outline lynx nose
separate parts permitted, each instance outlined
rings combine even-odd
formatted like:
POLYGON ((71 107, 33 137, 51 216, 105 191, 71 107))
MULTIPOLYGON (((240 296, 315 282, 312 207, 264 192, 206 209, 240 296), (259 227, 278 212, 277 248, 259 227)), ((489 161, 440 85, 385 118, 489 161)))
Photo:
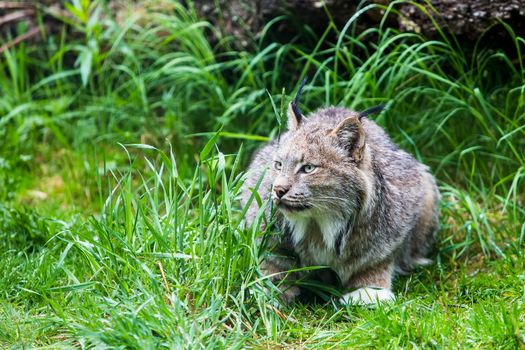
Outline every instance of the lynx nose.
POLYGON ((291 186, 276 185, 278 186, 274 186, 273 189, 275 193, 279 199, 281 198, 289 191, 290 187, 291 186))

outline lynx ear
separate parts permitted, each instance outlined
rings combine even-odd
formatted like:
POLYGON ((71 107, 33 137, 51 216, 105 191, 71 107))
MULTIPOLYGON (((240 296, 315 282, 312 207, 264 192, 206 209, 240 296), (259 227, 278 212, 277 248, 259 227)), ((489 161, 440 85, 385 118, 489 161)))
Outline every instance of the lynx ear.
POLYGON ((362 125, 357 116, 352 116, 343 120, 330 134, 333 136, 338 138, 341 143, 348 152, 351 157, 356 161, 360 161, 362 158, 363 152, 365 145, 365 134, 362 125))
POLYGON ((287 113, 288 117, 288 130, 292 131, 297 129, 300 125, 303 119, 303 115, 302 114, 298 108, 293 108, 295 107, 294 102, 290 102, 287 113))

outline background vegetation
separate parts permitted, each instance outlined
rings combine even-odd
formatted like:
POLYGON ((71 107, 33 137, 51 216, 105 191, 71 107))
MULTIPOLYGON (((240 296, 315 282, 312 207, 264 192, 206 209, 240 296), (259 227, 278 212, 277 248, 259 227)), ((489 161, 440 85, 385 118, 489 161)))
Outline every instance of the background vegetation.
MULTIPOLYGON (((480 45, 467 52, 451 35, 443 31, 440 40, 428 40, 415 33, 402 33, 382 25, 358 32, 359 12, 341 30, 331 23, 321 37, 302 27, 303 39, 280 43, 264 33, 246 49, 238 49, 233 37, 221 37, 212 44, 208 38, 216 29, 194 13, 191 4, 163 0, 148 6, 136 4, 111 12, 104 2, 82 0, 67 3, 65 16, 58 16, 59 30, 52 31, 40 21, 43 41, 23 42, 2 51, 0 61, 0 348, 239 348, 250 347, 341 348, 356 347, 427 348, 525 348, 524 261, 525 90, 523 58, 524 40, 503 24, 514 45, 509 51, 482 49, 480 45), (304 112, 332 104, 359 109, 386 102, 388 110, 376 118, 399 144, 433 169, 442 191, 442 226, 433 266, 396 280, 394 290, 400 297, 394 305, 373 309, 353 307, 339 308, 330 301, 276 308, 277 296, 256 269, 261 255, 254 238, 264 233, 243 229, 241 222, 244 210, 238 203, 243 172, 252 151, 279 132, 284 108, 304 75, 310 76, 303 100, 304 112)), ((397 11, 395 2, 386 11, 397 11)), ((267 28, 283 20, 277 17, 267 28)))

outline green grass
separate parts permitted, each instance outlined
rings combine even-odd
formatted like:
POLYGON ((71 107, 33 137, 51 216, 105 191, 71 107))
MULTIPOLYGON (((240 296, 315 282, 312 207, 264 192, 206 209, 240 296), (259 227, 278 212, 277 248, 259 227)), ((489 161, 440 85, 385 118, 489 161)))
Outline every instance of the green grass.
POLYGON ((0 348, 9 348, 297 348, 525 348, 525 258, 523 252, 525 240, 525 103, 524 68, 521 59, 525 41, 506 28, 515 45, 511 53, 486 49, 465 52, 449 33, 437 41, 383 27, 356 30, 357 15, 341 30, 330 24, 325 34, 318 37, 307 30, 292 43, 274 42, 267 32, 247 50, 236 49, 234 38, 225 37, 212 45, 206 37, 216 29, 178 2, 164 1, 113 18, 104 14, 104 2, 86 2, 68 7, 71 17, 61 19, 64 27, 46 35, 40 43, 20 43, 0 56, 0 311, 0 348), (262 253, 256 238, 276 231, 258 232, 242 227, 243 208, 238 203, 245 167, 252 151, 280 131, 285 106, 302 76, 310 75, 302 105, 304 112, 332 104, 359 109, 386 102, 389 110, 376 119, 398 143, 432 168, 443 194, 441 228, 434 258, 436 264, 395 281, 396 304, 375 309, 337 307, 332 303, 296 304, 276 309, 277 297, 272 286, 257 272, 262 253))

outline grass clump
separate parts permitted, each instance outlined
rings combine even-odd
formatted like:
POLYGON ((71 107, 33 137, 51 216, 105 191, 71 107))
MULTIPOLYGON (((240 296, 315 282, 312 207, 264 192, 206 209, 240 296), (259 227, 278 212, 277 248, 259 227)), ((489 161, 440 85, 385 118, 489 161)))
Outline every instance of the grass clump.
MULTIPOLYGON (((525 94, 522 62, 500 51, 479 50, 467 54, 448 34, 438 41, 380 26, 358 32, 355 25, 360 16, 353 17, 342 30, 331 24, 320 38, 312 34, 304 43, 273 43, 265 33, 251 51, 234 50, 226 37, 214 47, 207 38, 212 26, 178 2, 163 1, 150 5, 132 5, 111 17, 104 2, 71 2, 60 32, 47 33, 39 43, 22 43, 3 52, 0 61, 0 259, 0 347, 103 348, 241 348, 248 347, 345 348, 363 347, 428 348, 514 348, 525 346, 523 310, 525 215, 523 204, 525 94), (376 119, 402 147, 430 166, 438 178, 442 194, 442 227, 433 266, 396 280, 394 290, 400 297, 394 305, 380 309, 336 308, 331 304, 296 304, 278 309, 274 290, 257 271, 261 252, 256 238, 276 232, 257 232, 242 226, 244 209, 237 205, 247 159, 255 147, 279 134, 288 97, 305 74, 310 76, 302 107, 306 111, 332 104, 360 110, 384 102, 388 110, 376 119)), ((519 57, 524 41, 505 26, 519 57)), ((394 2, 386 11, 396 10, 394 2)))

